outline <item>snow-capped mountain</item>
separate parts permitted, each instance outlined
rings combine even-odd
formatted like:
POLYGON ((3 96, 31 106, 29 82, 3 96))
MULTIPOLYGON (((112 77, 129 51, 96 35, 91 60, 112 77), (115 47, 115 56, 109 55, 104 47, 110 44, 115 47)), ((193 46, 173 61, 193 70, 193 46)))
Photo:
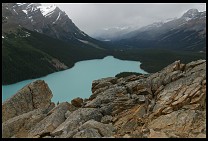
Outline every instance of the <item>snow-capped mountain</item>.
POLYGON ((137 27, 131 26, 115 26, 113 27, 107 27, 100 30, 95 33, 91 36, 93 37, 100 40, 105 41, 109 41, 117 39, 123 35, 130 32, 135 30, 136 28, 137 30, 137 27))
POLYGON ((157 22, 147 26, 145 26, 139 29, 123 35, 117 39, 118 41, 128 45, 133 45, 139 47, 158 47, 177 48, 191 50, 203 50, 203 52, 206 48, 206 15, 206 11, 202 12, 200 12, 196 9, 190 9, 179 18, 173 18, 175 19, 159 22, 157 22))
POLYGON ((187 21, 198 18, 201 14, 197 9, 192 9, 188 10, 186 13, 185 12, 181 18, 183 18, 187 21))
POLYGON ((30 30, 45 34, 52 37, 60 39, 66 41, 76 40, 80 39, 85 40, 92 40, 92 38, 90 37, 78 28, 72 21, 64 11, 60 10, 57 6, 53 5, 49 6, 42 6, 41 4, 35 3, 3 3, 2 6, 2 13, 3 19, 2 17, 3 25, 2 23, 3 30, 3 34, 9 31, 12 29, 19 27, 23 27, 30 30))
POLYGON ((60 10, 57 6, 53 5, 49 6, 42 6, 41 4, 33 3, 3 3, 2 6, 2 73, 2 84, 9 84, 17 82, 28 79, 40 77, 54 72, 70 68, 78 61, 103 58, 106 54, 105 45, 101 42, 92 38, 79 29, 72 21, 64 11, 60 10))

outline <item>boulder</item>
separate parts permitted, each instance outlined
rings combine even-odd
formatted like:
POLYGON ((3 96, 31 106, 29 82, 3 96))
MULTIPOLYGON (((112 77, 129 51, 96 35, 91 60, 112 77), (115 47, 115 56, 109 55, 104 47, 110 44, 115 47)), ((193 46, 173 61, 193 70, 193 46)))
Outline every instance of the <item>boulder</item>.
POLYGON ((107 124, 111 122, 113 118, 112 116, 108 115, 105 116, 101 118, 101 123, 107 124))
POLYGON ((64 122, 66 118, 65 119, 65 114, 68 109, 69 111, 69 103, 65 102, 61 103, 50 111, 47 115, 47 117, 46 117, 37 124, 30 130, 29 135, 29 136, 33 137, 34 136, 40 135, 40 136, 46 133, 49 133, 56 129, 60 124, 64 122))
POLYGON ((108 103, 110 104, 102 104, 100 109, 99 110, 102 114, 103 115, 111 115, 113 110, 113 107, 116 105, 112 103, 108 103))
POLYGON ((109 77, 107 78, 103 78, 98 80, 94 80, 92 83, 92 93, 96 92, 94 91, 96 90, 103 87, 108 86, 111 82, 111 84, 115 84, 117 82, 117 78, 115 77, 109 77))
POLYGON ((206 63, 206 60, 201 60, 200 58, 200 60, 189 62, 191 63, 186 64, 185 69, 186 70, 194 68, 194 67, 199 65, 203 63, 206 63))
POLYGON ((2 137, 4 138, 8 138, 13 136, 14 137, 27 137, 28 135, 28 131, 38 123, 44 118, 46 117, 46 114, 44 114, 44 110, 40 109, 36 109, 27 113, 25 113, 21 115, 11 118, 8 120, 4 122, 3 121, 2 128, 2 137))
POLYGON ((109 137, 113 135, 113 131, 115 130, 113 126, 114 125, 108 124, 104 124, 99 122, 92 119, 93 120, 90 120, 86 122, 78 128, 81 130, 89 128, 92 128, 98 130, 98 134, 99 132, 101 136, 104 137, 109 137))
POLYGON ((99 111, 98 109, 94 108, 79 108, 79 109, 71 113, 66 120, 55 129, 51 134, 51 135, 56 136, 58 136, 62 134, 63 133, 62 137, 66 137, 68 132, 75 130, 77 128, 85 122, 89 120, 93 119, 97 121, 100 121, 102 117, 102 115, 99 111))
POLYGON ((101 106, 101 99, 100 98, 96 98, 91 101, 88 101, 84 107, 89 108, 97 108, 101 106))
POLYGON ((83 103, 83 99, 79 97, 77 98, 76 98, 72 100, 71 99, 71 104, 76 107, 81 107, 83 103))
POLYGON ((37 80, 27 85, 18 91, 17 93, 7 100, 3 102, 2 107, 2 122, 4 122, 9 119, 27 112, 32 111, 39 108, 48 108, 51 104, 52 93, 47 84, 42 80, 37 80))
POLYGON ((68 109, 68 111, 66 111, 65 116, 66 120, 72 112, 71 113, 68 109))
POLYGON ((87 128, 85 129, 84 129, 76 133, 73 137, 74 138, 100 138, 101 136, 98 131, 99 130, 97 130, 93 128, 87 128))
POLYGON ((162 115, 148 123, 148 127, 149 129, 158 130, 165 132, 173 131, 171 132, 181 137, 188 137, 187 133, 191 133, 195 130, 198 130, 198 132, 202 132, 206 127, 205 128, 206 123, 205 118, 206 120, 205 112, 203 112, 187 109, 189 110, 179 110, 169 113, 171 114, 162 115))
POLYGON ((147 100, 146 99, 144 95, 139 95, 137 96, 138 98, 137 102, 138 100, 138 103, 143 103, 147 100))

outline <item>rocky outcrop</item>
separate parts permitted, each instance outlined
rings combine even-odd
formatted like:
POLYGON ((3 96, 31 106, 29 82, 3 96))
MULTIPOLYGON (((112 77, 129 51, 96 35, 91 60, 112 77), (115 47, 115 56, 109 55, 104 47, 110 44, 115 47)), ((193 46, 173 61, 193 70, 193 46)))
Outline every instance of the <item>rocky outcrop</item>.
POLYGON ((51 134, 53 136, 57 136, 62 138, 65 137, 73 137, 74 133, 75 134, 77 130, 78 132, 78 127, 80 126, 87 121, 92 119, 96 121, 100 121, 102 117, 102 115, 99 111, 98 109, 94 108, 79 108, 79 109, 75 111, 70 114, 69 115, 67 119, 54 130, 51 134))
MULTIPOLYGON (((188 138, 206 138, 206 60, 197 60, 184 65, 179 61, 177 61, 158 72, 153 74, 143 75, 133 75, 123 78, 111 77, 93 81, 92 86, 92 94, 88 99, 74 98, 71 103, 65 102, 61 103, 55 107, 50 101, 52 95, 49 95, 47 104, 43 99, 36 99, 36 106, 29 111, 22 109, 21 113, 8 116, 7 114, 3 115, 6 120, 3 121, 3 137, 16 137, 61 138, 99 138, 103 137, 122 138, 179 138, 183 137, 188 138), (10 118, 5 118, 5 116, 10 118)), ((40 87, 44 84, 42 81, 37 81, 25 87, 17 93, 18 97, 23 97, 28 100, 31 94, 25 90, 32 88, 32 93, 37 97, 42 97, 43 93, 49 91, 47 86, 47 90, 43 90, 44 87, 40 87), (40 89, 34 88, 39 85, 40 89), (36 84, 43 83, 41 85, 36 84)), ((19 106, 17 101, 13 107, 5 109, 3 114, 7 111, 19 106)), ((15 99, 11 98, 2 105, 12 103, 15 99)))
POLYGON ((20 90, 14 95, 10 98, 4 102, 3 101, 2 108, 2 122, 4 122, 9 119, 22 114, 25 113, 32 111, 36 109, 42 108, 46 108, 50 107, 50 104, 53 108, 54 104, 54 103, 51 102, 52 95, 53 96, 51 91, 48 86, 44 81, 40 80, 38 80, 27 85, 20 90))
MULTIPOLYGON (((146 101, 142 104, 138 104, 130 109, 124 112, 119 113, 119 115, 115 116, 115 121, 114 126, 117 127, 117 137, 122 137, 127 133, 131 137, 193 137, 197 137, 199 134, 205 136, 206 127, 206 114, 205 110, 206 100, 206 60, 200 60, 198 61, 192 62, 185 65, 180 63, 180 61, 176 61, 159 72, 151 75, 142 81, 142 84, 146 84, 151 89, 150 94, 144 95, 146 101)), ((137 90, 140 90, 140 83, 138 83, 136 87, 138 88, 132 91, 138 95, 142 94, 137 90)))
POLYGON ((28 130, 34 126, 39 122, 46 117, 46 115, 45 110, 36 109, 36 110, 31 111, 15 117, 10 119, 5 122, 3 122, 2 127, 2 136, 3 138, 16 137, 27 137, 28 135, 28 130))
POLYGON ((105 124, 98 122, 94 120, 90 120, 84 123, 84 124, 79 127, 80 132, 82 132, 82 130, 89 128, 96 129, 101 136, 104 137, 108 137, 113 135, 113 131, 115 130, 112 124, 105 124))
POLYGON ((69 103, 65 102, 62 103, 58 105, 58 106, 54 108, 49 112, 47 113, 47 117, 42 120, 38 123, 29 131, 29 135, 31 136, 35 136, 39 135, 40 136, 44 134, 52 132, 54 130, 62 123, 66 120, 65 114, 69 109, 69 103))

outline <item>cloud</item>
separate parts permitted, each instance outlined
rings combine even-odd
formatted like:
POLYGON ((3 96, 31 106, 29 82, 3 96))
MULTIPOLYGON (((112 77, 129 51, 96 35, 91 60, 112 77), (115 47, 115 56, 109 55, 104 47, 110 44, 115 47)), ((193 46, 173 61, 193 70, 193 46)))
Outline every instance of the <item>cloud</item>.
POLYGON ((196 8, 200 11, 206 11, 206 3, 165 3, 166 4, 160 3, 154 3, 150 4, 140 3, 131 3, 127 4, 127 3, 120 4, 112 3, 96 4, 86 3, 81 4, 77 3, 77 4, 73 3, 69 4, 65 3, 66 4, 61 4, 55 3, 59 8, 67 13, 70 19, 83 31, 89 35, 92 35, 97 32, 107 27, 124 26, 128 26, 128 25, 140 27, 159 21, 182 16, 186 11, 192 8, 196 8))

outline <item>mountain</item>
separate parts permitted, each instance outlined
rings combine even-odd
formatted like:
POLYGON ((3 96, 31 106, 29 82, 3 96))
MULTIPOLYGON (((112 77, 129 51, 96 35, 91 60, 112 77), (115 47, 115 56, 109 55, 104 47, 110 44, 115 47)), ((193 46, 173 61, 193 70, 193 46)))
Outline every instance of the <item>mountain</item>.
POLYGON ((23 27, 29 30, 38 32, 49 36, 55 38, 71 43, 72 41, 76 43, 84 43, 84 41, 92 42, 98 42, 98 41, 92 38, 78 28, 72 21, 64 11, 60 10, 57 6, 53 5, 49 6, 41 6, 41 4, 33 3, 3 3, 2 6, 2 30, 3 28, 2 34, 4 37, 5 32, 8 32, 19 27, 23 27))
POLYGON ((206 25, 205 27, 206 12, 198 12, 198 10, 191 10, 178 19, 170 19, 141 28, 137 30, 133 27, 115 27, 106 29, 106 31, 113 31, 106 34, 106 38, 102 37, 99 39, 106 40, 114 33, 120 39, 116 39, 111 42, 105 42, 99 41, 89 36, 78 28, 72 21, 66 13, 54 5, 50 6, 42 6, 41 4, 33 3, 3 3, 2 6, 2 83, 3 85, 15 83, 23 80, 40 77, 54 72, 70 68, 77 62, 83 60, 102 58, 110 54, 120 59, 129 60, 140 61, 143 69, 148 72, 156 72, 171 62, 179 59, 186 63, 190 61, 206 58, 202 52, 205 50, 206 25), (181 50, 196 51, 198 52, 185 52, 181 50), (163 50, 163 49, 175 49, 172 51, 163 50))
POLYGON ((42 80, 37 80, 25 86, 14 95, 2 104, 2 137, 5 138, 89 138, 101 138, 105 137, 116 138, 206 138, 206 60, 198 60, 184 64, 177 60, 156 73, 143 75, 132 75, 120 78, 114 77, 103 78, 92 82, 92 95, 86 99, 78 98, 68 101, 55 104, 51 100, 53 95, 47 84, 42 80))
POLYGON ((41 6, 41 4, 33 3, 3 3, 2 6, 2 75, 3 76, 2 83, 5 84, 9 84, 32 78, 36 78, 53 72, 58 71, 72 67, 76 61, 98 58, 106 57, 106 52, 105 45, 101 42, 97 40, 92 38, 78 28, 72 21, 67 14, 55 6, 41 6))
POLYGON ((121 37, 125 34, 130 32, 136 30, 137 28, 133 26, 114 26, 116 27, 111 27, 102 29, 98 31, 92 35, 93 38, 103 41, 109 41, 116 40, 121 37))
POLYGON ((206 49, 206 11, 202 12, 200 12, 196 9, 190 9, 179 18, 163 22, 159 22, 146 26, 134 31, 125 34, 117 39, 121 44, 125 44, 127 46, 131 46, 143 48, 144 47, 157 47, 169 49, 177 49, 181 50, 198 51, 205 51, 206 49))

